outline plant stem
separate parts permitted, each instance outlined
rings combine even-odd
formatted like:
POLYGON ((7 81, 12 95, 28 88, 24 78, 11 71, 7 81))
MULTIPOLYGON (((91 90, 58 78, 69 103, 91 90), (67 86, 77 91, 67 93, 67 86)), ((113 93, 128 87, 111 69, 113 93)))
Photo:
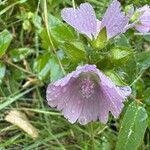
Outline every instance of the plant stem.
POLYGON ((74 9, 75 9, 75 2, 76 1, 72 0, 72 4, 74 9))
POLYGON ((47 6, 47 2, 48 1, 44 0, 44 19, 47 32, 49 39, 50 45, 51 43, 53 53, 55 54, 59 65, 64 75, 65 75, 65 71, 59 58, 57 55, 57 53, 52 40, 51 36, 49 30, 50 32, 48 24, 48 19, 47 6))

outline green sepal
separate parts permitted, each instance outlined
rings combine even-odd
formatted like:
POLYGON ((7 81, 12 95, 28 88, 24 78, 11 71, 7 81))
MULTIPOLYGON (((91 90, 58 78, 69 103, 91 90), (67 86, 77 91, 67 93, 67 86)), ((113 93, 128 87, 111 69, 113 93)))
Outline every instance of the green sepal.
POLYGON ((107 34, 106 27, 104 27, 99 33, 96 39, 94 39, 91 43, 92 47, 97 49, 101 49, 105 47, 107 40, 107 34))

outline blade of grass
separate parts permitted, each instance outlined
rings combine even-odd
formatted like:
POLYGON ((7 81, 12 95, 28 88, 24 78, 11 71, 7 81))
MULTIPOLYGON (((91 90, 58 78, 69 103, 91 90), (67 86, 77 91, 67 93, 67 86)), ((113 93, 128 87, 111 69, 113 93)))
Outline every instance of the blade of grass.
POLYGON ((31 87, 33 88, 28 89, 23 92, 19 94, 14 96, 15 97, 10 97, 5 100, 6 101, 1 104, 0 105, 0 110, 3 109, 8 106, 12 103, 17 100, 21 97, 28 93, 34 89, 35 89, 35 87, 31 87))

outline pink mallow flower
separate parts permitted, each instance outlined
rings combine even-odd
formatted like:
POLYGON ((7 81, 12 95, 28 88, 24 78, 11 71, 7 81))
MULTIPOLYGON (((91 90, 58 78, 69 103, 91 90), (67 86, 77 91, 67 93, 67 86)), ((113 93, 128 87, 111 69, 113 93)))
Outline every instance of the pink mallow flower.
POLYGON ((64 8, 61 13, 61 15, 64 21, 65 21, 70 25, 76 29, 81 33, 85 34, 87 36, 92 40, 93 38, 93 36, 95 40, 97 36, 100 31, 105 27, 106 27, 107 34, 107 38, 109 39, 123 32, 126 25, 128 25, 129 20, 129 16, 128 15, 126 16, 124 12, 121 12, 121 7, 120 3, 116 0, 114 0, 111 4, 107 9, 103 17, 102 21, 98 20, 96 17, 93 7, 88 3, 84 3, 80 5, 81 6, 76 9, 72 8, 64 8))
POLYGON ((140 18, 139 16, 138 22, 135 26, 135 29, 142 33, 145 33, 150 32, 150 6, 146 5, 142 7, 137 10, 137 13, 140 13, 140 18))
POLYGON ((71 123, 75 123, 77 120, 80 124, 84 125, 92 121, 100 120, 102 123, 106 123, 108 121, 109 111, 116 118, 118 118, 120 113, 121 113, 123 107, 123 103, 127 97, 131 94, 131 88, 128 86, 121 87, 117 86, 112 82, 110 78, 105 75, 99 70, 97 69, 95 65, 89 65, 87 64, 83 66, 78 66, 76 70, 70 73, 63 78, 53 83, 49 84, 46 93, 47 101, 50 107, 57 107, 57 110, 61 111, 61 109, 64 116, 71 123))

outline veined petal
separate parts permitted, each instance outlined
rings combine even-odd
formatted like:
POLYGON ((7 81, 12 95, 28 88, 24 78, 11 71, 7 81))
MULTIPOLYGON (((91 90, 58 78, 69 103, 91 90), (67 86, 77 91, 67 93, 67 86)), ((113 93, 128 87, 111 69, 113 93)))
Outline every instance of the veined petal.
POLYGON ((140 18, 140 22, 145 26, 149 26, 150 28, 150 9, 149 7, 149 11, 144 12, 142 16, 140 18))
POLYGON ((94 121, 98 120, 98 118, 100 110, 99 103, 100 103, 99 98, 100 98, 99 96, 98 89, 95 89, 94 94, 93 92, 92 98, 91 96, 88 100, 84 99, 83 98, 84 104, 83 109, 80 115, 78 120, 80 124, 84 125, 92 121, 94 121))
POLYGON ((90 65, 86 65, 77 67, 77 69, 63 78, 59 80, 54 83, 49 84, 48 88, 47 89, 46 95, 48 103, 51 107, 57 107, 57 110, 62 110, 62 112, 64 116, 69 122, 74 123, 77 121, 81 124, 84 125, 92 121, 100 120, 102 123, 106 123, 108 120, 109 112, 111 112, 114 117, 117 118, 121 112, 124 105, 123 106, 123 101, 130 95, 131 91, 130 87, 127 86, 123 87, 119 87, 114 84, 109 77, 105 76, 101 71, 97 69, 95 65, 90 65))
POLYGON ((126 98, 127 97, 131 94, 131 88, 129 86, 126 86, 122 87, 116 87, 119 88, 118 90, 122 96, 122 97, 126 98))
POLYGON ((122 97, 121 96, 119 93, 118 94, 115 88, 111 88, 108 86, 101 86, 101 90, 102 98, 106 101, 108 109, 112 114, 115 118, 119 118, 118 117, 120 114, 122 110, 123 106, 122 99, 124 98, 122 97))
POLYGON ((81 4, 79 8, 76 9, 72 8, 64 8, 61 13, 61 15, 64 21, 65 21, 70 25, 76 29, 80 32, 86 35, 91 39, 92 39, 92 37, 96 34, 97 30, 97 21, 95 13, 92 7, 89 3, 84 3, 82 4, 81 4))
POLYGON ((121 11, 121 7, 120 3, 116 0, 114 0, 111 5, 110 5, 106 11, 102 20, 101 27, 101 28, 106 27, 107 33, 108 38, 111 38, 117 35, 123 31, 125 26, 128 24, 129 20, 129 16, 124 16, 126 15, 122 12, 121 11))

